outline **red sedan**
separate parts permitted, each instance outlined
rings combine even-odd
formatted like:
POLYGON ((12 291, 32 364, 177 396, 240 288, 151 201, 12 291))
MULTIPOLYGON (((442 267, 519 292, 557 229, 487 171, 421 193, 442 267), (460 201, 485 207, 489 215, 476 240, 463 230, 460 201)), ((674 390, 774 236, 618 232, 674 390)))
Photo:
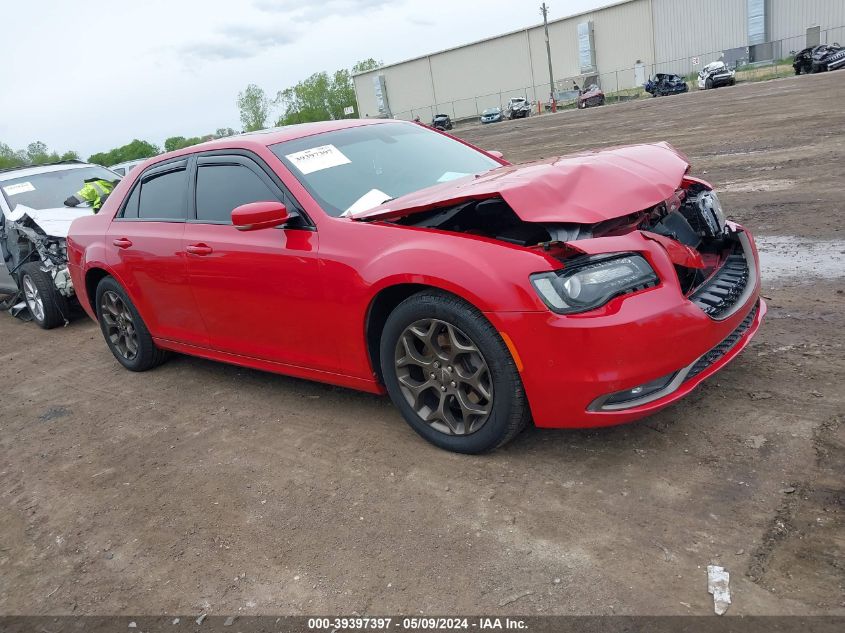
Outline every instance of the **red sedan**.
POLYGON ((688 160, 666 144, 640 145, 516 165, 438 131, 407 122, 346 120, 293 126, 214 141, 149 159, 119 184, 98 215, 76 219, 67 238, 71 277, 82 306, 100 325, 108 346, 121 365, 135 372, 152 369, 174 351, 377 393, 387 392, 411 427, 430 442, 449 450, 474 454, 505 444, 531 420, 539 427, 594 427, 632 421, 675 402, 735 357, 756 333, 764 314, 755 241, 745 229, 726 220, 711 185, 688 175, 688 160))

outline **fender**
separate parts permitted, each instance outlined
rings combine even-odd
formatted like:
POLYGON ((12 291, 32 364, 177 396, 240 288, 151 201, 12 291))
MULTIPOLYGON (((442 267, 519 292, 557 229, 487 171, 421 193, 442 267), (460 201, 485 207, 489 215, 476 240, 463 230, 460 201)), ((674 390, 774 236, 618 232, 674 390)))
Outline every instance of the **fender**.
POLYGON ((454 249, 441 250, 429 238, 430 230, 396 226, 397 230, 423 234, 418 238, 393 244, 358 271, 369 289, 369 301, 386 287, 401 284, 422 284, 439 288, 462 298, 484 312, 494 310, 517 311, 546 311, 545 306, 524 281, 533 273, 554 268, 544 255, 518 247, 511 247, 500 242, 491 243, 486 240, 438 231, 438 244, 446 236, 458 241, 454 249), (504 279, 500 270, 494 273, 491 261, 501 266, 503 258, 509 260, 507 266, 508 274, 504 279))

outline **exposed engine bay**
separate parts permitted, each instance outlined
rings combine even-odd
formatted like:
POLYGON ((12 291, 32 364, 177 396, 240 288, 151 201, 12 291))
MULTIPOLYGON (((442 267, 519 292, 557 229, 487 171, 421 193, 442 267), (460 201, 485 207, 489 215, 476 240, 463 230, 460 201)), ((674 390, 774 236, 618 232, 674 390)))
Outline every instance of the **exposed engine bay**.
POLYGON ((717 197, 707 186, 690 178, 669 199, 645 210, 591 224, 529 222, 522 220, 501 197, 467 201, 453 206, 410 215, 394 220, 397 224, 479 235, 527 248, 547 250, 565 264, 573 255, 560 248, 568 245, 576 248, 578 240, 627 234, 633 231, 641 231, 644 236, 659 242, 667 249, 674 263, 682 291, 713 317, 717 317, 725 305, 732 304, 747 285, 749 272, 739 235, 728 226, 717 197))
POLYGON ((27 215, 23 215, 19 220, 0 223, 0 242, 5 264, 12 275, 25 263, 40 260, 42 269, 50 275, 58 292, 63 296, 68 298, 74 296, 74 291, 67 267, 67 256, 66 239, 62 237, 47 235, 41 227, 27 215))

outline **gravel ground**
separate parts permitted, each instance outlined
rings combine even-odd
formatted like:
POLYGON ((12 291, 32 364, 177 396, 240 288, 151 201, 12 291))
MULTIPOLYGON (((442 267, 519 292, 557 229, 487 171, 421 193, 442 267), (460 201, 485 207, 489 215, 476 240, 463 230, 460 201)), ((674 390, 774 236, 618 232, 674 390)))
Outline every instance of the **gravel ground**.
POLYGON ((597 431, 528 430, 509 446, 485 457, 466 457, 443 452, 418 439, 384 398, 185 357, 140 376, 118 368, 94 323, 81 319, 50 333, 0 314, 0 614, 269 613, 708 614, 714 607, 706 588, 706 565, 719 563, 731 571, 732 614, 845 614, 845 484, 845 389, 842 179, 845 162, 844 72, 787 79, 455 130, 460 136, 519 161, 614 144, 668 140, 690 156, 696 173, 716 183, 729 214, 762 237, 769 316, 754 343, 733 363, 686 400, 640 423, 597 431))

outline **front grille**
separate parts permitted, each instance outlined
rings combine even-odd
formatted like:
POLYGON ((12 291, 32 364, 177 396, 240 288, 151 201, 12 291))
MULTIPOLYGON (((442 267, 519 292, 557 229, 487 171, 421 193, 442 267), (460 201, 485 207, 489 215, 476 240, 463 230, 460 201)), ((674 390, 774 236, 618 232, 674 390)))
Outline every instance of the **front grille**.
POLYGON ((755 320, 760 304, 756 304, 735 330, 722 341, 698 359, 687 374, 683 381, 690 380, 719 360, 733 348, 755 320))
POLYGON ((721 269, 691 295, 690 300, 712 318, 717 319, 729 312, 745 290, 750 278, 750 272, 748 263, 743 252, 739 250, 726 259, 721 269))

